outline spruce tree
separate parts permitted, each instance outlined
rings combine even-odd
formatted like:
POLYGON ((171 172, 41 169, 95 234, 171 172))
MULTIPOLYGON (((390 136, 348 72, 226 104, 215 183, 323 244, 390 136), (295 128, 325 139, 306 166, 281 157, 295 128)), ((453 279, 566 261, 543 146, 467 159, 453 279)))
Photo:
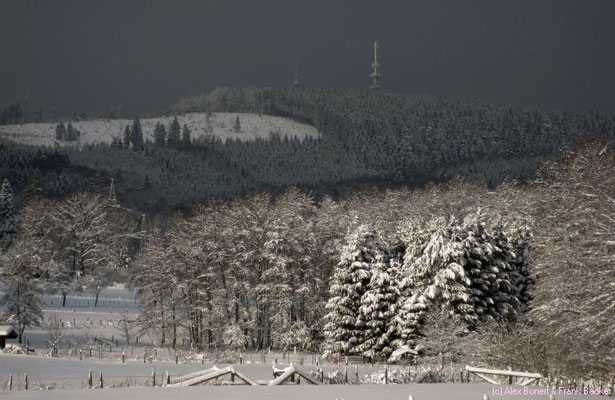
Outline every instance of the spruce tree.
POLYGON ((132 137, 132 133, 131 129, 129 125, 126 125, 124 131, 123 135, 124 137, 123 143, 124 147, 130 148, 133 139, 132 137))
POLYGON ((56 126, 56 130, 55 132, 56 136, 56 140, 63 141, 65 140, 66 136, 66 128, 63 122, 61 120, 56 126))
POLYGON ((137 117, 133 122, 132 125, 132 145, 134 150, 140 150, 144 148, 144 143, 143 132, 140 121, 137 117))
POLYGON ((170 124, 168 131, 168 138, 167 143, 169 147, 178 147, 180 143, 181 137, 181 129, 180 124, 176 116, 170 124))
POLYGON ((237 116, 233 127, 234 132, 238 133, 241 132, 241 125, 240 121, 239 116, 237 116))
POLYGON ((69 141, 75 141, 79 140, 81 134, 79 130, 78 130, 69 122, 67 126, 64 140, 69 141))
POLYGON ((390 269, 384 252, 380 251, 376 257, 376 261, 371 270, 371 278, 366 291, 361 298, 361 305, 359 312, 360 325, 366 325, 363 333, 362 342, 359 347, 363 355, 371 359, 378 357, 388 357, 393 351, 393 344, 396 339, 396 328, 393 322, 397 312, 396 305, 399 295, 397 285, 390 275, 390 269))
POLYGON ((372 264, 378 262, 376 258, 381 251, 381 241, 376 233, 363 226, 353 234, 348 237, 347 244, 342 248, 340 260, 331 279, 330 298, 326 306, 328 313, 325 317, 325 355, 357 355, 362 353, 360 346, 364 338, 365 320, 360 318, 359 311, 362 297, 366 293, 371 277, 372 264))
POLYGON ((161 123, 157 122, 155 127, 154 134, 154 143, 158 146, 165 146, 166 142, 166 130, 165 126, 161 123))
POLYGON ((11 244, 16 235, 15 218, 15 209, 12 188, 8 180, 5 179, 0 190, 0 250, 5 249, 11 244))
POLYGON ((187 125, 185 124, 184 124, 182 132, 182 145, 185 147, 189 147, 191 143, 191 140, 190 131, 187 125))

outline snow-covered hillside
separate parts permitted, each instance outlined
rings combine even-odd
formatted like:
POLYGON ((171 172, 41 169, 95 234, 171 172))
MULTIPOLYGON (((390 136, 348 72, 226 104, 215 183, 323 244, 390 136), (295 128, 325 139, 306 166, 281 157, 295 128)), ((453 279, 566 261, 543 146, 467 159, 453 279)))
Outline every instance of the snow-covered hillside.
MULTIPOLYGON (((313 126, 297 122, 286 118, 248 113, 211 113, 208 121, 207 113, 192 113, 178 116, 181 126, 187 124, 194 140, 209 133, 224 140, 231 138, 245 140, 253 140, 257 138, 269 138, 272 133, 302 139, 309 137, 318 137, 319 133, 313 126), (234 131, 235 121, 239 117, 241 128, 239 132, 234 131)), ((30 124, 0 126, 0 138, 5 138, 23 144, 52 146, 56 144, 66 144, 55 140, 55 123, 32 123, 30 124)), ((121 138, 126 125, 130 124, 132 120, 120 119, 99 119, 95 120, 79 121, 72 122, 73 126, 81 132, 80 145, 96 143, 111 143, 114 137, 121 138)), ((173 117, 159 117, 141 120, 145 139, 153 140, 154 128, 157 122, 163 123, 167 128, 173 117)))

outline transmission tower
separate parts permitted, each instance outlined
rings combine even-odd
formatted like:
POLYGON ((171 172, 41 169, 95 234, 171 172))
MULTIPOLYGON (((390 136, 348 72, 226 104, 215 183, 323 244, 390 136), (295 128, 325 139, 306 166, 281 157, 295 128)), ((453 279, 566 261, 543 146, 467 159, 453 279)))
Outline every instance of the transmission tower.
POLYGON ((381 75, 379 71, 379 66, 377 58, 377 54, 378 44, 379 43, 375 42, 373 47, 374 51, 374 60, 372 64, 372 73, 370 74, 371 82, 370 88, 376 90, 380 89, 380 79, 381 75))

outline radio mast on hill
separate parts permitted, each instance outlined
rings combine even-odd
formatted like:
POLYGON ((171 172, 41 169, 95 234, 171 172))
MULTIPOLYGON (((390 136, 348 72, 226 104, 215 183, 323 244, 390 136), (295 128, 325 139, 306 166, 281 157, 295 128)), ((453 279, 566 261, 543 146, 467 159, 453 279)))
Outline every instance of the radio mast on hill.
POLYGON ((377 55, 378 43, 374 41, 374 61, 372 64, 372 72, 370 75, 371 80, 371 84, 370 88, 376 90, 380 89, 380 78, 379 65, 377 59, 377 55))
POLYGON ((296 56, 295 63, 295 72, 294 79, 292 84, 293 88, 297 88, 299 87, 299 83, 298 66, 298 60, 296 56))

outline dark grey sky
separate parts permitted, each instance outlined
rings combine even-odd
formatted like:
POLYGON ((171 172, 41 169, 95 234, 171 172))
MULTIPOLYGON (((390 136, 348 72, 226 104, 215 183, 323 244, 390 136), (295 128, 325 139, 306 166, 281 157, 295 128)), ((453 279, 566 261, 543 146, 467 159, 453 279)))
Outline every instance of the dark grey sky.
POLYGON ((127 113, 157 111, 181 97, 223 85, 286 85, 292 80, 295 54, 299 57, 302 83, 311 86, 368 86, 372 41, 379 40, 383 88, 394 92, 440 94, 569 110, 597 109, 615 114, 615 0, 426 0, 422 1, 248 0, 191 1, 127 0, 0 0, 0 105, 27 95, 31 103, 68 112, 83 108, 89 112, 108 109, 110 105, 123 104, 127 113))

